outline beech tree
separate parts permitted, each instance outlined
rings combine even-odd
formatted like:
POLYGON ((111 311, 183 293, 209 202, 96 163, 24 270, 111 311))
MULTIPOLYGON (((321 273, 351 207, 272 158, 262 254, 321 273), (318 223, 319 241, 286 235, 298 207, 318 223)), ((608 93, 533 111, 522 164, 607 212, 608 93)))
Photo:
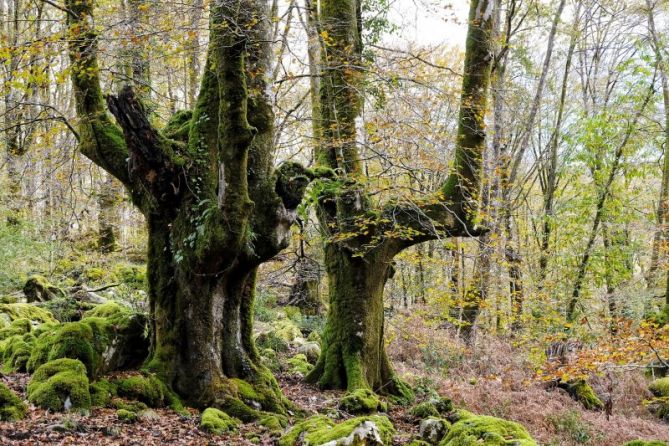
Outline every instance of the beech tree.
POLYGON ((148 233, 148 273, 151 326, 151 352, 144 368, 157 374, 189 403, 198 406, 216 405, 245 420, 256 416, 258 407, 252 408, 242 400, 252 385, 255 400, 263 411, 284 412, 288 405, 271 374, 261 365, 251 337, 256 268, 287 246, 296 209, 309 182, 309 172, 296 163, 286 163, 273 171, 273 111, 267 93, 267 76, 271 53, 267 36, 270 23, 266 2, 259 0, 218 0, 211 4, 209 47, 199 95, 193 110, 177 112, 163 129, 153 127, 138 96, 127 86, 116 96, 102 98, 92 0, 68 0, 69 47, 82 153, 124 184, 132 199, 146 218, 148 233))
POLYGON ((329 280, 329 312, 320 359, 307 379, 327 388, 345 388, 352 392, 361 390, 410 397, 410 390, 394 374, 384 348, 383 288, 393 273, 392 259, 401 251, 422 242, 448 236, 475 236, 479 230, 475 224, 479 195, 482 158, 486 140, 484 123, 492 58, 493 0, 471 0, 458 130, 453 170, 444 183, 427 199, 410 202, 398 200, 379 206, 374 205, 366 185, 357 139, 356 121, 360 113, 362 99, 360 91, 363 84, 360 0, 325 0, 321 2, 320 21, 324 41, 321 58, 323 66, 320 89, 320 116, 313 117, 320 122, 322 140, 315 157, 318 166, 331 172, 331 179, 322 181, 317 209, 321 230, 325 236, 325 265, 329 280))

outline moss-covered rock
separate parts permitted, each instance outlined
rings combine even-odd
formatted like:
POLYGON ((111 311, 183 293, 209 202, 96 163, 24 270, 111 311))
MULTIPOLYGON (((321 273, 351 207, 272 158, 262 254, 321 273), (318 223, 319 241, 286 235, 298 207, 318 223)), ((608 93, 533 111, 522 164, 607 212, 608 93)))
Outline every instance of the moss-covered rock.
POLYGON ((653 398, 644 402, 644 404, 649 411, 650 412, 659 418, 664 420, 669 421, 669 396, 659 397, 653 398))
POLYGON ((279 372, 281 369, 281 364, 278 358, 277 354, 274 350, 266 348, 260 351, 260 359, 262 364, 270 370, 275 373, 279 372))
POLYGON ((82 362, 74 359, 64 358, 48 362, 37 369, 33 375, 27 389, 27 393, 29 401, 40 407, 54 411, 85 410, 90 409, 91 403, 88 379, 86 375, 86 368, 82 362))
POLYGON ((37 302, 45 302, 57 298, 66 296, 65 291, 58 287, 49 283, 45 277, 40 275, 34 275, 29 277, 23 287, 23 292, 26 297, 28 303, 37 302))
POLYGON ((381 446, 391 444, 395 430, 389 419, 384 416, 375 415, 363 417, 353 418, 337 424, 326 416, 316 415, 297 424, 289 431, 279 439, 278 446, 315 446, 319 445, 346 446, 350 445, 361 446, 381 446))
POLYGON ((665 397, 669 396, 669 377, 657 379, 651 382, 648 388, 654 396, 659 397, 665 397))
POLYGON ((271 432, 278 432, 287 426, 289 420, 285 416, 277 414, 268 414, 259 418, 258 424, 262 426, 271 432))
POLYGON ((307 342, 298 347, 298 353, 305 355, 309 363, 315 364, 319 357, 321 353, 320 345, 316 342, 307 342))
POLYGON ((408 446, 431 446, 431 444, 430 443, 423 440, 418 439, 414 439, 405 445, 408 446))
POLYGON ((371 390, 362 388, 348 393, 339 401, 339 408, 344 411, 353 414, 367 414, 377 412, 383 412, 387 411, 387 404, 381 400, 377 394, 371 390))
POLYGON ((121 398, 114 397, 110 400, 109 406, 118 409, 123 409, 134 412, 138 413, 142 413, 142 412, 147 410, 148 406, 144 403, 139 401, 128 401, 121 398))
POLYGON ((303 338, 302 332, 295 323, 294 323, 289 318, 279 320, 274 324, 275 328, 274 332, 277 337, 290 344, 297 338, 303 338))
POLYGON ((200 429, 213 434, 219 435, 225 432, 236 431, 240 423, 240 421, 215 408, 207 408, 202 412, 200 423, 200 429))
POLYGON ((445 414, 450 412, 454 409, 451 400, 447 398, 436 397, 420 403, 416 405, 409 410, 409 413, 414 419, 419 420, 431 417, 439 417, 440 414, 445 414))
POLYGON ((24 418, 27 412, 27 405, 10 389, 4 384, 0 382, 0 421, 17 421, 24 418))
POLYGON ((257 336, 255 340, 256 346, 260 349, 270 349, 276 352, 284 352, 288 351, 289 347, 288 342, 277 336, 277 334, 273 331, 270 331, 261 333, 257 336))
POLYGON ((133 423, 137 421, 139 417, 137 413, 129 410, 123 409, 119 409, 116 413, 118 419, 122 422, 129 423, 133 423))
POLYGON ((558 386, 563 389, 575 400, 581 403, 587 410, 601 410, 605 407, 603 403, 596 394, 590 385, 583 379, 573 379, 568 381, 559 383, 558 386))
POLYGON ((134 314, 115 303, 111 302, 102 305, 86 313, 81 321, 65 323, 48 328, 38 337, 26 366, 28 371, 34 370, 45 362, 61 358, 78 359, 84 363, 90 377, 94 378, 105 372, 139 365, 148 354, 148 340, 145 336, 145 317, 134 314))
POLYGON ((0 359, 3 365, 2 369, 4 373, 21 372, 25 372, 27 363, 30 357, 33 346, 35 342, 35 338, 30 332, 22 336, 15 335, 5 340, 0 343, 0 359))
POLYGON ((181 411, 183 407, 178 397, 158 378, 154 375, 135 375, 129 377, 120 379, 114 382, 117 387, 117 391, 118 395, 127 398, 140 401, 148 405, 155 408, 168 406, 174 410, 181 411))
POLYGON ((10 325, 14 321, 18 319, 26 319, 30 321, 33 327, 45 323, 56 323, 58 322, 49 311, 32 304, 24 303, 14 303, 10 304, 0 304, 0 327, 4 328, 10 325))
POLYGON ((304 354, 297 354, 287 360, 289 367, 289 372, 295 374, 300 374, 306 376, 310 372, 313 367, 309 362, 304 354))
POLYGON ((432 445, 436 445, 443 439, 450 429, 450 423, 443 419, 435 417, 429 417, 421 421, 419 430, 419 434, 422 439, 432 445))
POLYGON ((94 407, 106 407, 117 394, 117 386, 113 383, 106 379, 100 379, 90 385, 91 405, 94 407))
POLYGON ((449 431, 444 439, 440 442, 440 446, 463 446, 484 444, 490 446, 537 446, 537 444, 522 425, 514 422, 489 416, 477 416, 465 411, 458 411, 454 414, 458 421, 451 426, 449 431))

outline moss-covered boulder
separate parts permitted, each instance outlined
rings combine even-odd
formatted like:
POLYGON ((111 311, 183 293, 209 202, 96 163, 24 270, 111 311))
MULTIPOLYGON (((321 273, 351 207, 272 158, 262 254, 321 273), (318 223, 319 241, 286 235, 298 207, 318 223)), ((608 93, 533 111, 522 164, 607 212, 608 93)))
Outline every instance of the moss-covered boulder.
POLYGON ((58 322, 49 311, 32 304, 24 303, 13 303, 9 304, 0 304, 0 328, 8 327, 14 321, 18 319, 26 319, 30 321, 33 327, 37 326, 44 323, 56 323, 58 322))
POLYGON ((178 397, 158 378, 154 375, 134 375, 114 381, 118 395, 126 398, 136 400, 144 403, 150 407, 158 408, 168 406, 175 410, 182 410, 183 407, 178 397))
POLYGON ((266 348, 260 351, 260 359, 262 364, 270 370, 275 373, 279 372, 282 367, 277 354, 274 350, 266 348))
POLYGON ((421 421, 419 431, 419 435, 423 440, 432 445, 436 445, 443 439, 450 429, 450 423, 446 420, 435 417, 429 417, 421 421))
POLYGON ((40 407, 54 411, 86 410, 90 408, 91 402, 89 387, 89 381, 86 375, 86 368, 82 362, 74 359, 64 358, 48 362, 37 369, 28 384, 27 393, 29 401, 40 407))
POLYGON ((479 416, 463 410, 457 410, 452 415, 454 422, 451 426, 448 433, 439 444, 441 446, 463 446, 484 444, 490 446, 537 446, 537 444, 524 427, 518 423, 490 416, 479 416))
POLYGON ((276 352, 284 352, 288 351, 289 347, 288 342, 281 338, 273 331, 269 331, 258 334, 255 340, 256 346, 260 349, 270 349, 276 352))
POLYGON ((30 357, 35 340, 35 338, 32 334, 28 333, 23 335, 15 335, 0 342, 0 360, 3 364, 2 371, 5 373, 20 372, 25 372, 27 363, 30 357))
POLYGON ((653 398, 644 402, 644 404, 649 411, 650 412, 662 420, 669 421, 669 396, 659 397, 653 398))
POLYGON ((214 408, 207 408, 202 413, 200 421, 200 429, 213 434, 219 435, 225 432, 234 431, 236 430, 241 422, 218 409, 214 408))
POLYGON ((279 439, 278 446, 316 446, 320 445, 337 446, 380 446, 392 444, 392 438, 395 432, 393 425, 387 417, 376 415, 353 418, 337 424, 328 417, 321 415, 316 415, 297 424, 279 439))
POLYGON ((138 366, 148 355, 148 340, 145 335, 146 320, 144 316, 135 314, 117 304, 111 302, 102 305, 86 313, 81 321, 65 323, 48 328, 38 337, 27 364, 27 370, 31 371, 48 361, 61 358, 78 359, 84 363, 90 377, 94 378, 105 372, 138 366))
POLYGON ((310 372, 313 367, 314 366, 308 362, 306 355, 298 353, 292 357, 287 360, 289 367, 289 372, 293 374, 299 374, 305 376, 310 372))
POLYGON ((438 417, 441 415, 449 413, 453 410, 453 406, 451 400, 447 398, 435 397, 417 404, 410 409, 409 413, 416 421, 432 417, 438 417))
POLYGON ((571 398, 581 403, 587 410, 601 410, 605 407, 603 403, 596 394, 590 385, 583 379, 571 379, 573 380, 563 381, 558 384, 559 387, 567 391, 571 398))
POLYGON ((665 397, 669 396, 669 377, 657 379, 650 383, 648 387, 649 391, 656 397, 665 397))
POLYGON ((297 338, 303 338, 302 332, 296 324, 290 319, 287 318, 278 320, 274 325, 275 329, 273 330, 277 337, 290 344, 294 342, 297 338))
POLYGON ((133 423, 137 421, 139 417, 137 413, 126 409, 119 409, 116 413, 117 417, 121 422, 128 423, 133 423))
POLYGON ((104 407, 110 404, 111 400, 117 395, 117 386, 113 383, 106 379, 100 379, 90 385, 91 405, 94 407, 104 407))
POLYGON ((45 302, 53 299, 65 297, 66 295, 65 291, 58 287, 49 283, 45 277, 40 275, 34 275, 29 277, 23 287, 23 292, 26 297, 28 303, 37 302, 45 302))
POLYGON ((351 414, 368 414, 376 412, 383 412, 387 411, 387 404, 381 400, 377 394, 371 390, 362 388, 348 393, 340 400, 339 405, 340 409, 351 414))
POLYGON ((3 383, 0 383, 0 421, 17 421, 24 418, 27 412, 27 405, 10 389, 3 383))
POLYGON ((321 349, 319 343, 315 342, 307 342, 298 347, 297 352, 301 354, 305 355, 307 359, 310 363, 315 364, 319 357, 321 353, 321 349))

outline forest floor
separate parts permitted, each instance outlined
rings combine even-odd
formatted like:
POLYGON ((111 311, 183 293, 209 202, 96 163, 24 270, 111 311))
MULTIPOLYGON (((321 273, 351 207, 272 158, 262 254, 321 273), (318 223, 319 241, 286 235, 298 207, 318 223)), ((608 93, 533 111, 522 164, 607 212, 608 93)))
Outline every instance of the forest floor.
MULTIPOLYGON (((473 412, 512 420, 523 424, 539 444, 546 446, 619 446, 633 439, 669 440, 669 425, 653 417, 644 407, 643 400, 649 397, 647 390, 648 379, 638 370, 625 370, 605 380, 593 378, 592 385, 600 395, 607 390, 612 393, 613 411, 609 418, 605 413, 586 410, 561 390, 547 391, 544 385, 535 379, 526 354, 507 341, 494 337, 480 338, 475 348, 467 349, 457 343, 448 331, 435 335, 434 329, 415 327, 410 320, 397 320, 395 326, 388 329, 391 342, 388 350, 398 372, 417 389, 419 399, 434 391, 453 400, 455 405, 473 412)), ((12 423, 0 423, 0 445, 212 445, 274 445, 277 437, 257 424, 245 424, 236 434, 211 435, 198 428, 198 412, 191 409, 190 416, 180 415, 169 409, 153 409, 143 412, 139 420, 131 424, 119 421, 114 408, 95 408, 87 415, 51 413, 30 405, 29 414, 24 420, 12 423)), ((299 375, 279 374, 278 381, 286 396, 300 408, 310 413, 335 413, 342 392, 320 390, 303 382, 299 375)), ((388 414, 398 433, 393 444, 402 445, 417 437, 418 426, 408 413, 408 408, 394 406, 388 414)), ((24 398, 29 375, 17 373, 1 376, 1 380, 24 398)))

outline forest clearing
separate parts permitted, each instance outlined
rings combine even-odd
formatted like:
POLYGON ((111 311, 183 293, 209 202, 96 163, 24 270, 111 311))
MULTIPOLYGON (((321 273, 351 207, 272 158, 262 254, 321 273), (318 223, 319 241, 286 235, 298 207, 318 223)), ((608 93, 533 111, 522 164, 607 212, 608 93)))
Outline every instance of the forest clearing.
POLYGON ((0 130, 0 445, 53 445, 500 446, 668 446, 669 438, 669 1, 660 0, 305 0, 0 0, 0 130))

